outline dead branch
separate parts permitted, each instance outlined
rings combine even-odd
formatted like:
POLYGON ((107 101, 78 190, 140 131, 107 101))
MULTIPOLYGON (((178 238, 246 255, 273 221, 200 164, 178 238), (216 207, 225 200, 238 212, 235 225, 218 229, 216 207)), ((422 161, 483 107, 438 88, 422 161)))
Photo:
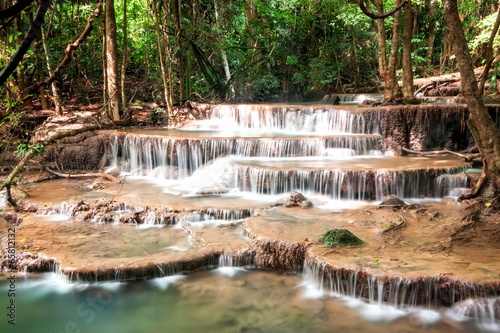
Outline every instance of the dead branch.
POLYGON ((481 154, 473 154, 465 155, 461 153, 452 151, 447 149, 432 151, 424 151, 426 152, 412 150, 402 147, 402 151, 412 154, 414 154, 422 156, 426 156, 439 155, 448 154, 457 156, 465 159, 465 161, 469 162, 477 158, 481 158, 481 154))
POLYGON ((44 168, 50 173, 62 178, 85 178, 94 177, 98 178, 100 177, 119 184, 119 180, 115 177, 109 174, 103 173, 93 173, 73 174, 62 173, 48 167, 44 168))
POLYGON ((446 85, 450 83, 457 82, 461 80, 458 78, 452 78, 450 79, 442 79, 432 80, 428 83, 423 85, 415 91, 414 95, 416 96, 419 93, 427 89, 435 86, 439 88, 439 86, 446 85))

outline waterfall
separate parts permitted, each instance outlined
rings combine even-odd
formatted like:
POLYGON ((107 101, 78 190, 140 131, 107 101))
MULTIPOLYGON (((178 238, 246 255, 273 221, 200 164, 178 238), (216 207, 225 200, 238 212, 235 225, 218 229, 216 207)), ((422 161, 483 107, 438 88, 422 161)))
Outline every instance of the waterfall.
POLYGON ((363 133, 365 126, 365 121, 363 116, 346 110, 342 110, 331 108, 321 108, 284 106, 274 107, 263 107, 255 109, 255 106, 245 105, 222 105, 215 108, 211 114, 211 123, 221 124, 220 127, 228 129, 232 128, 261 129, 290 132, 308 133, 312 132, 327 133, 363 133))
MULTIPOLYGON (((450 279, 445 281, 442 276, 423 277, 416 279, 412 279, 399 276, 380 276, 356 269, 338 268, 317 260, 310 262, 306 259, 304 263, 303 274, 304 285, 322 295, 330 295, 340 297, 346 296, 352 299, 358 299, 364 303, 378 306, 387 310, 387 306, 396 309, 404 310, 408 313, 413 312, 417 309, 427 309, 435 311, 444 306, 452 306, 451 310, 454 314, 464 317, 474 318, 481 327, 485 327, 489 331, 496 331, 500 326, 500 299, 494 286, 490 287, 477 284, 450 279)), ((434 317, 439 315, 435 312, 434 317)), ((307 294, 311 294, 310 289, 307 294)))
POLYGON ((464 172, 465 167, 447 167, 443 164, 427 165, 415 158, 385 156, 385 145, 380 135, 376 134, 380 112, 365 117, 365 113, 330 107, 291 106, 221 105, 214 108, 209 119, 191 125, 185 129, 155 131, 150 135, 136 132, 123 135, 121 140, 112 140, 109 148, 110 162, 109 168, 119 168, 123 173, 168 181, 166 192, 184 195, 220 195, 228 193, 249 192, 261 195, 281 195, 293 191, 305 192, 310 195, 321 195, 332 199, 365 200, 381 200, 388 195, 395 195, 401 198, 432 198, 445 196, 455 189, 459 191, 461 186, 452 175, 464 172))
POLYGON ((436 192, 435 197, 441 197, 448 196, 457 197, 461 195, 466 189, 469 181, 469 177, 464 173, 460 173, 456 174, 444 174, 437 177, 436 182, 436 192))

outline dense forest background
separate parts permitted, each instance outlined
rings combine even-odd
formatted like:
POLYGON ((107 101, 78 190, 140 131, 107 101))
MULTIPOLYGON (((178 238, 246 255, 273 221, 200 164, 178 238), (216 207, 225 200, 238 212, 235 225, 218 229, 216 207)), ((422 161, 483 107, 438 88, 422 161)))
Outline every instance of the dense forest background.
MULTIPOLYGON (((380 84, 385 78, 380 66, 382 54, 392 61, 397 79, 402 79, 405 41, 411 48, 411 71, 414 78, 424 77, 457 71, 440 1, 409 1, 401 11, 382 20, 374 20, 361 11, 360 1, 316 0, 161 0, 34 1, 18 15, 0 21, 0 67, 4 68, 21 45, 37 11, 39 3, 50 2, 44 23, 27 53, 13 74, 0 88, 1 112, 6 114, 11 106, 19 107, 19 99, 28 108, 60 108, 60 99, 75 104, 118 103, 117 112, 122 113, 129 105, 140 102, 156 102, 168 109, 187 100, 251 102, 320 100, 323 94, 380 91, 380 84), (60 69, 51 84, 35 85, 37 90, 27 88, 50 77, 56 68, 60 69), (71 50, 71 58, 63 66, 57 67, 68 53, 67 45, 76 44, 71 50), (80 41, 74 42, 90 26, 91 30, 80 41), (110 76, 117 75, 113 82, 108 81, 110 76)), ((488 57, 486 45, 494 25, 498 9, 498 1, 459 0, 459 10, 475 66, 481 66, 488 57)), ((383 12, 401 4, 400 0, 372 0, 369 10, 383 12)), ((17 2, 1 0, 0 9, 7 9, 17 2)), ((497 64, 493 62, 492 87, 496 86, 497 64)))

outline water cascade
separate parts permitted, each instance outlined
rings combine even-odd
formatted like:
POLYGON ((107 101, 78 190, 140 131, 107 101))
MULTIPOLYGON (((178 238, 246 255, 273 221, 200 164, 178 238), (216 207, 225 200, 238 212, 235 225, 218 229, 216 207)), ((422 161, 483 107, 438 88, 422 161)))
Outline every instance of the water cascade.
POLYGON ((285 106, 277 107, 241 105, 237 106, 223 105, 213 109, 209 119, 186 124, 183 128, 175 130, 142 130, 124 134, 117 134, 109 150, 111 157, 110 168, 118 167, 123 173, 169 181, 169 192, 194 195, 251 192, 257 194, 282 195, 292 191, 300 191, 312 195, 326 196, 333 199, 368 200, 381 200, 387 195, 396 195, 403 198, 443 197, 456 187, 463 187, 462 183, 443 181, 447 176, 463 172, 467 166, 455 159, 440 158, 398 157, 390 156, 381 137, 377 132, 374 118, 367 122, 363 114, 346 109, 297 106, 285 106))

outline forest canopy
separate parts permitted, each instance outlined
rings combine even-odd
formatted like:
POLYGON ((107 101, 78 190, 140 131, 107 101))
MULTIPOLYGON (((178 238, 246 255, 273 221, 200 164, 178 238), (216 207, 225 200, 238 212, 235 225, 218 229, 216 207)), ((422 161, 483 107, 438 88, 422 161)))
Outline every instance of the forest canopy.
MULTIPOLYGON (((102 103, 106 72, 103 67, 110 44, 105 43, 106 20, 116 27, 116 65, 123 80, 124 102, 153 101, 174 105, 186 100, 237 101, 301 101, 321 98, 324 94, 333 92, 378 91, 380 82, 384 81, 379 69, 378 21, 363 14, 358 1, 316 0, 235 0, 152 1, 148 0, 107 1, 103 7, 113 6, 114 16, 100 15, 92 22, 92 30, 83 42, 75 48, 71 58, 54 81, 62 96, 85 104, 102 103)), ((64 58, 67 45, 74 42, 84 29, 99 4, 95 1, 63 1, 51 1, 44 23, 26 54, 8 82, 0 87, 4 109, 28 93, 27 87, 45 80, 64 58)), ((410 1, 413 16, 411 23, 411 69, 415 78, 457 71, 457 63, 452 53, 441 2, 437 1, 410 1)), ((498 1, 460 1, 459 9, 475 66, 482 66, 485 60, 485 46, 497 15, 498 1)), ((21 45, 41 2, 35 1, 0 1, 0 9, 7 14, 16 4, 24 3, 23 10, 15 15, 0 17, 0 67, 5 68, 21 45)), ((394 15, 383 19, 386 52, 394 42, 394 15)), ((395 66, 397 79, 401 79, 403 62, 403 43, 397 43, 395 66)), ((371 11, 388 11, 402 1, 379 1, 370 4, 371 11)), ((44 101, 38 96, 29 97, 36 103, 53 104, 54 94, 44 90, 44 101)), ((402 13, 398 39, 403 41, 403 26, 408 18, 402 13)), ((498 69, 493 66, 495 80, 498 69)))

